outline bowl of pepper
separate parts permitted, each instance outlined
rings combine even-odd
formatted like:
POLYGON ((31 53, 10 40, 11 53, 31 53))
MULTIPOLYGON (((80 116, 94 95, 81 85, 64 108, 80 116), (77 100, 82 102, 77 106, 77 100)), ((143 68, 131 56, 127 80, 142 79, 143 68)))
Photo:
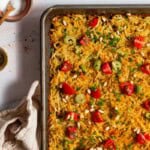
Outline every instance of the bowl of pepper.
POLYGON ((6 53, 3 48, 0 48, 0 71, 4 69, 7 64, 8 60, 7 54, 6 53))

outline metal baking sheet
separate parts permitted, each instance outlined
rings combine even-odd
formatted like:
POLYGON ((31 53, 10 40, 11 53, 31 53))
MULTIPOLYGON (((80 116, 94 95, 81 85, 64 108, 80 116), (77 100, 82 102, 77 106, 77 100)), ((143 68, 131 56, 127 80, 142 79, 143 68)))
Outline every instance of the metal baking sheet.
POLYGON ((42 75, 41 79, 42 87, 42 133, 42 148, 43 150, 47 150, 48 148, 48 104, 49 84, 49 75, 50 71, 49 68, 49 64, 48 64, 51 53, 50 50, 50 46, 49 31, 51 27, 51 22, 52 18, 58 15, 61 16, 59 15, 76 14, 84 14, 99 15, 103 14, 107 15, 114 14, 121 14, 130 13, 135 14, 150 15, 150 5, 65 5, 61 6, 57 6, 51 7, 44 12, 41 19, 41 71, 42 75))

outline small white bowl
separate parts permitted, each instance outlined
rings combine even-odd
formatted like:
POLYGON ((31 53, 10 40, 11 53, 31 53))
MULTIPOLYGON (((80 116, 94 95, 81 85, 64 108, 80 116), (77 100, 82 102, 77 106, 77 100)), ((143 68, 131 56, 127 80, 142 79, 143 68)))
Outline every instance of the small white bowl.
POLYGON ((11 22, 18 21, 22 19, 23 17, 27 15, 30 9, 32 4, 32 0, 25 0, 25 6, 23 10, 18 14, 13 16, 8 16, 6 20, 6 21, 11 22))

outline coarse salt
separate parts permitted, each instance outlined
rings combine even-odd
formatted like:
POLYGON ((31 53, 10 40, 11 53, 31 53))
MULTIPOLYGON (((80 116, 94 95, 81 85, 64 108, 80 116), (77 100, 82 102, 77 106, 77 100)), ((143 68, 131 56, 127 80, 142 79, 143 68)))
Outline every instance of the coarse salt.
POLYGON ((62 84, 61 85, 60 83, 59 88, 62 88, 62 84))
POLYGON ((150 43, 147 43, 146 46, 149 47, 150 47, 150 43))
POLYGON ((105 22, 106 22, 107 19, 103 16, 102 17, 102 21, 105 22))
POLYGON ((104 111, 102 110, 97 110, 101 113, 104 113, 104 111))
POLYGON ((91 125, 91 121, 88 121, 88 124, 91 125))
POLYGON ((91 90, 89 89, 87 89, 87 93, 90 94, 91 94, 91 90))
POLYGON ((111 128, 109 126, 104 129, 107 131, 111 128))
POLYGON ((78 122, 77 125, 80 130, 80 122, 78 122))
POLYGON ((63 25, 66 26, 67 26, 67 24, 65 20, 63 20, 63 25))
POLYGON ((130 16, 131 16, 131 13, 128 13, 125 15, 130 16))
POLYGON ((76 74, 71 78, 76 79, 77 78, 77 74, 76 74))
POLYGON ((100 37, 99 40, 101 43, 103 41, 103 37, 100 37))
POLYGON ((85 111, 85 114, 88 114, 89 112, 89 110, 87 108, 85 111))
POLYGON ((119 120, 120 116, 118 114, 115 119, 118 120, 119 120))
POLYGON ((94 108, 92 108, 91 107, 90 112, 93 112, 94 110, 94 108))
POLYGON ((84 116, 81 112, 80 117, 81 118, 82 118, 83 120, 84 116))
POLYGON ((119 35, 120 35, 120 31, 119 33, 118 29, 116 33, 119 35))
POLYGON ((96 150, 103 150, 103 148, 101 147, 97 147, 96 150))
POLYGON ((67 96, 66 94, 65 99, 68 100, 69 98, 68 94, 67 96))
POLYGON ((64 98, 62 98, 62 101, 66 103, 67 103, 66 99, 64 98))
POLYGON ((107 82, 104 82, 103 86, 106 87, 107 86, 107 82))
POLYGON ((146 55, 142 52, 140 52, 141 56, 145 57, 144 56, 146 55))

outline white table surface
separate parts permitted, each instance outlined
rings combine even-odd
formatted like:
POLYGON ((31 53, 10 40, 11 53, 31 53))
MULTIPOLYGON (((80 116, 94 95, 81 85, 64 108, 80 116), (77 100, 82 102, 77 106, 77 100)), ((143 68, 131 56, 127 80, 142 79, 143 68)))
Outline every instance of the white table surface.
MULTIPOLYGON (((16 105, 20 101, 23 96, 25 96, 31 84, 35 80, 40 79, 40 17, 43 11, 47 8, 53 5, 60 4, 150 4, 150 0, 113 0, 58 0, 34 0, 30 13, 25 18, 18 22, 14 23, 9 23, 7 22, 0 26, 0 46, 7 50, 6 51, 8 55, 8 65, 4 70, 0 72, 0 110, 6 109, 16 105)), ((0 7, 4 5, 1 0, 0 7)))

